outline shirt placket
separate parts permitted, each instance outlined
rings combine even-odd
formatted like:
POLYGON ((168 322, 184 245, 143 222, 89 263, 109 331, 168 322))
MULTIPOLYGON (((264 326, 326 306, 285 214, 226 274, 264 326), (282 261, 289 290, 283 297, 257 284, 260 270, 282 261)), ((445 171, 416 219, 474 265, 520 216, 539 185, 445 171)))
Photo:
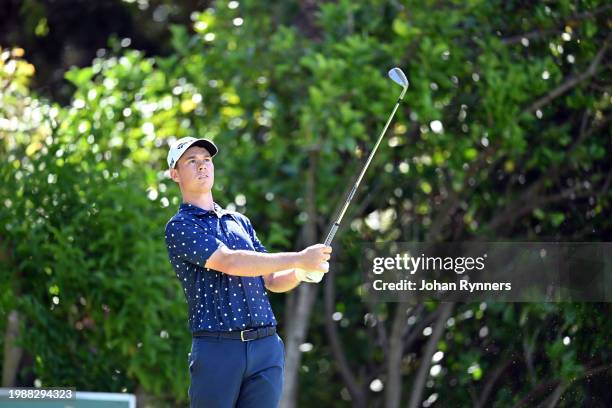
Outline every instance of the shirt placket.
MULTIPOLYGON (((251 285, 249 285, 249 278, 241 276, 239 278, 244 292, 247 306, 249 310, 250 318, 249 316, 250 327, 255 327, 254 316, 256 309, 256 307, 254 299, 256 298, 255 293, 255 288, 251 285)), ((231 246, 237 244, 232 238, 222 218, 223 214, 217 216, 219 219, 219 223, 224 236, 231 249, 241 249, 239 248, 231 248, 231 246)))
MULTIPOLYGON (((215 307, 218 309, 214 311, 218 321, 217 323, 220 330, 224 331, 228 329, 227 320, 223 318, 223 307, 222 307, 225 303, 225 298, 223 289, 221 284, 218 289, 219 291, 215 299, 215 307)), ((218 225, 216 225, 216 230, 218 231, 220 230, 225 237, 226 235, 225 231, 223 228, 222 223, 216 212, 213 209, 212 213, 214 216, 214 223, 218 225)))

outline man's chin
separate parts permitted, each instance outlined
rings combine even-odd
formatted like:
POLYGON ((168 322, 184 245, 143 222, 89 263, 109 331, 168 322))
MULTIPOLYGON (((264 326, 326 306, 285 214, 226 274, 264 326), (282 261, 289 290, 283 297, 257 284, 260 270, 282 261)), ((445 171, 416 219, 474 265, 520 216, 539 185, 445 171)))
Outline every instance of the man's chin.
POLYGON ((207 184, 212 186, 213 182, 214 181, 207 177, 202 177, 204 178, 200 178, 196 179, 196 183, 199 185, 207 184))
POLYGON ((207 192, 211 191, 213 186, 211 182, 209 180, 205 180, 205 182, 202 182, 198 183, 194 186, 196 190, 198 190, 202 192, 207 192))

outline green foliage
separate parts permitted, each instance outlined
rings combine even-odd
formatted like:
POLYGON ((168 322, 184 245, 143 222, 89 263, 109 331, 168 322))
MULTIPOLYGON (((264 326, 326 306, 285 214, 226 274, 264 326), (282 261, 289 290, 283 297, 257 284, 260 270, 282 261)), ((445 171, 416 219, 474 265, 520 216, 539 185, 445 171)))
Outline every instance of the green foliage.
MULTIPOLYGON (((103 121, 97 121, 93 112, 108 113, 95 102, 104 104, 104 100, 92 98, 96 91, 88 92, 91 110, 86 115, 76 93, 73 107, 61 111, 29 96, 23 88, 13 87, 2 103, 14 97, 31 101, 22 110, 10 104, 3 105, 4 113, 16 118, 28 115, 35 120, 14 132, 4 134, 2 147, 4 158, 0 171, 3 182, 0 221, 5 228, 2 266, 3 288, 2 310, 19 310, 22 316, 20 345, 34 357, 36 378, 46 385, 118 391, 132 389, 139 384, 160 397, 183 400, 187 375, 181 368, 186 360, 175 357, 185 354, 189 339, 184 320, 185 305, 180 287, 168 266, 165 247, 158 233, 172 212, 158 201, 150 201, 152 181, 157 189, 156 175, 143 166, 136 148, 131 153, 140 169, 131 171, 124 144, 112 145, 113 135, 103 121)), ((91 78, 91 69, 68 75, 77 83, 83 83, 91 78)), ((137 147, 141 134, 135 133, 131 141, 137 147)), ((18 79, 15 84, 26 82, 27 76, 18 79)))
MULTIPOLYGON (((315 222, 321 234, 345 186, 367 155, 400 90, 384 76, 391 66, 402 66, 412 84, 365 181, 351 211, 338 238, 335 311, 341 313, 338 330, 347 355, 372 404, 381 403, 382 394, 368 391, 374 375, 384 379, 386 345, 378 336, 387 329, 395 308, 392 304, 369 305, 361 299, 360 248, 352 243, 381 240, 605 240, 611 196, 607 183, 609 142, 604 130, 610 113, 610 97, 597 80, 606 70, 543 102, 560 84, 585 72, 605 42, 600 14, 574 19, 579 12, 600 10, 604 2, 560 2, 553 4, 475 1, 440 4, 428 2, 347 1, 325 2, 315 13, 303 11, 299 2, 287 2, 270 10, 268 4, 248 0, 231 9, 225 1, 192 15, 193 27, 172 26, 171 54, 159 58, 118 46, 84 68, 70 70, 65 76, 74 88, 70 105, 59 106, 30 94, 28 84, 34 68, 20 58, 24 51, 0 51, 0 154, 0 226, 2 311, 22 310, 24 334, 20 343, 35 359, 34 373, 44 384, 133 392, 139 386, 172 404, 185 402, 187 381, 185 358, 189 342, 183 296, 166 258, 162 230, 179 203, 179 188, 165 177, 166 143, 187 135, 213 138, 222 149, 216 159, 215 200, 249 215, 262 241, 271 251, 295 249, 305 222, 315 222), (307 219, 306 169, 314 165, 316 219, 307 219), (521 40, 535 29, 542 32, 526 41, 521 40)), ((569 382, 593 365, 608 363, 606 307, 600 305, 490 304, 460 306, 438 347, 445 354, 439 376, 430 378, 441 401, 471 404, 469 389, 480 389, 500 358, 514 361, 491 404, 512 406, 539 382, 550 377, 569 382)), ((299 405, 350 405, 324 337, 324 307, 317 303, 308 340, 316 347, 304 355, 299 405)), ((426 337, 420 335, 402 368, 406 389, 411 384, 426 337)), ((577 383, 573 401, 580 406, 589 388, 577 383)), ((274 297, 276 315, 282 315, 283 298, 274 297)))

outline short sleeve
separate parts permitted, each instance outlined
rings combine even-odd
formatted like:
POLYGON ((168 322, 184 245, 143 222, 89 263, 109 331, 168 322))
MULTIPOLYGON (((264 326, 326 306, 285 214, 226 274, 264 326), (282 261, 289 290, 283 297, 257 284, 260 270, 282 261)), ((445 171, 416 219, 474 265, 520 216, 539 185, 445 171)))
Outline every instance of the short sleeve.
POLYGON ((268 252, 264 245, 259 240, 255 231, 251 225, 250 232, 250 233, 253 244, 254 247, 257 252, 268 252))
POLYGON ((256 233, 249 219, 245 216, 243 216, 243 221, 245 225, 245 227, 251 239, 255 251, 259 252, 263 252, 267 253, 268 252, 264 245, 262 244, 258 238, 256 233))
POLYGON ((204 228, 198 225, 188 221, 179 221, 173 220, 167 224, 165 232, 165 239, 169 257, 172 259, 186 261, 203 267, 209 258, 223 243, 204 228))

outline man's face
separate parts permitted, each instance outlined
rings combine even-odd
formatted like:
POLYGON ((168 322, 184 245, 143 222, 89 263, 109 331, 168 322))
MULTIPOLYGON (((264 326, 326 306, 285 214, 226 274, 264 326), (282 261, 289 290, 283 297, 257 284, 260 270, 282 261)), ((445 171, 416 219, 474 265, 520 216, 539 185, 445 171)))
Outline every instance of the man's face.
POLYGON ((170 171, 172 179, 180 185, 183 191, 194 193, 199 193, 208 192, 212 189, 214 182, 214 166, 210 154, 204 147, 196 146, 191 146, 181 157, 174 168, 170 171))

